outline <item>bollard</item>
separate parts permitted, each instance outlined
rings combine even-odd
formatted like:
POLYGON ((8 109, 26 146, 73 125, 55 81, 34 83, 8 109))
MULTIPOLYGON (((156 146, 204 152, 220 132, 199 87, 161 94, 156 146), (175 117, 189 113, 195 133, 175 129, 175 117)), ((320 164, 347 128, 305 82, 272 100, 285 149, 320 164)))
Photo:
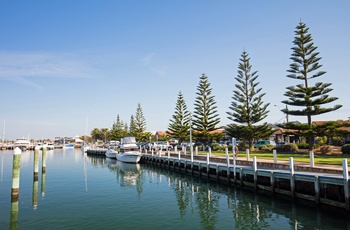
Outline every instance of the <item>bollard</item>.
POLYGON ((209 157, 211 157, 211 147, 209 147, 209 157))
POLYGON ((276 149, 273 149, 273 155, 274 163, 277 163, 277 153, 276 149))
POLYGON ((179 150, 178 155, 178 159, 180 162, 181 156, 181 152, 179 150))
POLYGON ((246 149, 246 160, 249 161, 249 149, 246 149))
POLYGON ((47 149, 45 148, 43 148, 42 155, 42 174, 45 173, 46 173, 46 155, 47 149))
POLYGON ((253 158, 253 164, 254 178, 254 187, 257 188, 257 158, 255 155, 253 158))
POLYGON ((176 144, 174 149, 175 155, 177 152, 177 146, 176 144))
POLYGON ((346 210, 350 211, 349 196, 349 178, 348 167, 348 163, 346 158, 345 157, 342 161, 343 174, 344 184, 344 190, 345 202, 346 210))
POLYGON ((12 178, 12 182, 11 199, 13 202, 18 201, 19 189, 20 172, 21 154, 22 150, 17 147, 14 151, 13 155, 13 159, 12 178))
POLYGON ((34 168, 33 166, 34 174, 34 181, 38 181, 38 177, 39 165, 39 150, 37 149, 35 149, 34 154, 34 168))
POLYGON ((310 158, 310 167, 314 167, 314 155, 313 151, 311 151, 309 152, 310 158))
MULTIPOLYGON (((168 153, 168 160, 170 158, 170 151, 166 152, 168 153)), ((168 162, 169 162, 170 161, 168 161, 168 162)))
POLYGON ((197 157, 198 153, 198 146, 196 146, 195 149, 195 154, 197 157))
POLYGON ((230 165, 229 156, 228 152, 228 148, 225 148, 226 157, 227 167, 231 166, 230 165))
POLYGON ((290 179, 291 193, 291 197, 294 198, 295 194, 295 187, 294 172, 294 162, 293 157, 290 157, 289 161, 290 169, 290 179))

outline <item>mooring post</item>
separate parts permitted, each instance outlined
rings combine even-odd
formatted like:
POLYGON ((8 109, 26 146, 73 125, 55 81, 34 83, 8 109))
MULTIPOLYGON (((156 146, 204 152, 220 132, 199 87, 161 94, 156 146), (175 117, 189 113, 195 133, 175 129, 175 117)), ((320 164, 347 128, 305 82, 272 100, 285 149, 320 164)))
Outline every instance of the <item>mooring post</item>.
POLYGON ((175 155, 177 152, 177 145, 175 145, 174 149, 175 155))
POLYGON ((178 159, 180 162, 181 156, 181 152, 179 150, 178 155, 178 159))
POLYGON ((294 198, 295 192, 295 187, 294 172, 294 162, 293 157, 290 157, 289 159, 290 175, 290 180, 291 190, 291 194, 292 198, 294 198))
POLYGON ((344 190, 345 202, 346 210, 348 210, 348 212, 350 208, 349 199, 349 180, 348 165, 347 160, 345 157, 342 161, 343 174, 344 184, 344 190))
POLYGON ((253 158, 253 164, 254 178, 254 187, 257 188, 257 158, 255 155, 253 158))
POLYGON ((207 171, 207 175, 209 178, 209 167, 210 159, 210 155, 208 152, 206 156, 207 158, 206 157, 207 171))
POLYGON ((246 149, 246 160, 249 161, 249 149, 246 149))
POLYGON ((274 163, 277 163, 277 153, 276 149, 273 149, 273 155, 274 163))
POLYGON ((195 149, 195 154, 197 157, 198 153, 198 146, 196 146, 195 149))
POLYGON ((225 148, 226 155, 227 169, 227 180, 229 184, 230 181, 230 163, 228 151, 228 148, 225 148))
POLYGON ((168 149, 167 156, 168 154, 168 160, 170 157, 170 151, 168 149))
POLYGON ((33 180, 33 187, 32 200, 33 210, 36 210, 38 205, 38 180, 33 180))
POLYGON ((208 151, 209 149, 209 157, 211 157, 211 147, 209 147, 208 151))
POLYGON ((18 199, 12 200, 11 198, 11 203, 10 220, 10 229, 13 230, 11 229, 17 230, 18 228, 18 199))
POLYGON ((275 191, 275 180, 273 171, 271 171, 270 180, 271 188, 271 192, 274 193, 275 191))
POLYGON ((13 154, 13 159, 12 178, 12 182, 11 199, 13 202, 18 201, 19 189, 20 172, 21 154, 22 150, 17 147, 16 147, 13 154))
POLYGON ((46 171, 46 157, 47 149, 45 146, 42 151, 42 173, 45 173, 46 171))
POLYGON ((320 201, 320 186, 319 179, 318 175, 315 175, 314 185, 315 193, 315 202, 318 204, 320 201))
POLYGON ((309 151, 310 159, 310 167, 314 167, 314 155, 313 151, 309 151))
POLYGON ((234 180, 235 185, 236 183, 236 155, 234 149, 233 152, 233 168, 234 180))
POLYGON ((33 169, 34 173, 34 181, 38 181, 39 164, 39 150, 37 149, 35 149, 34 154, 34 165, 33 169))
POLYGON ((190 151, 191 155, 191 163, 193 163, 193 151, 190 151))

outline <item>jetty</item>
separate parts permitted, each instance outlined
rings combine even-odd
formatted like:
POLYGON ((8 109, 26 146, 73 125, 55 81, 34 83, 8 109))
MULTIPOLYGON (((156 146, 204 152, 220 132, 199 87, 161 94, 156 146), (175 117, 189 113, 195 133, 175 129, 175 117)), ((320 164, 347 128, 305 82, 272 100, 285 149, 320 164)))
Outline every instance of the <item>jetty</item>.
MULTIPOLYGON (((252 189, 266 194, 279 195, 298 201, 304 201, 308 202, 312 205, 318 205, 343 209, 350 213, 349 175, 347 159, 343 159, 343 166, 331 165, 310 165, 310 163, 294 162, 292 157, 289 161, 266 160, 253 158, 246 158, 242 157, 235 159, 226 155, 226 157, 210 157, 209 154, 205 155, 191 155, 178 152, 174 152, 166 151, 168 152, 144 153, 140 162, 146 164, 192 176, 233 186, 252 189)), ((105 149, 88 150, 86 154, 104 157, 105 149)))

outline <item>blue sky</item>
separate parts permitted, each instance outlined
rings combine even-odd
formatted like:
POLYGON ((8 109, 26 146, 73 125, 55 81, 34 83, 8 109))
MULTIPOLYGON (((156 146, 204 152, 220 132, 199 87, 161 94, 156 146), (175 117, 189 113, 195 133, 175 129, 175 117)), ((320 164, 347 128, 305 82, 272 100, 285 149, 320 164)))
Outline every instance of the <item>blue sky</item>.
MULTIPOLYGON (((350 2, 345 0, 333 1, 298 0, 294 1, 232 1, 186 0, 168 1, 164 0, 76 1, 6 1, 0 0, 0 94, 1 98, 0 123, 0 132, 3 133, 5 119, 5 139, 28 137, 36 139, 83 135, 87 126, 88 133, 94 128, 110 128, 118 115, 122 121, 129 123, 131 115, 135 114, 138 102, 140 103, 146 120, 146 127, 148 131, 166 130, 174 112, 179 90, 183 93, 188 108, 192 111, 198 83, 202 72, 207 75, 217 103, 222 125, 230 124, 226 114, 230 105, 240 56, 243 50, 248 51, 253 69, 258 71, 260 86, 266 94, 263 99, 265 103, 270 103, 267 122, 274 123, 283 121, 284 114, 278 109, 284 107, 281 101, 287 99, 283 95, 286 87, 302 83, 285 77, 289 68, 294 31, 300 20, 306 23, 320 53, 322 69, 328 73, 316 80, 333 83, 329 95, 340 98, 334 104, 344 105, 338 111, 314 117, 313 120, 349 119, 350 113, 350 104, 348 99, 350 51, 349 37, 350 33, 350 2)), ((306 122, 306 118, 290 116, 288 120, 306 122)))

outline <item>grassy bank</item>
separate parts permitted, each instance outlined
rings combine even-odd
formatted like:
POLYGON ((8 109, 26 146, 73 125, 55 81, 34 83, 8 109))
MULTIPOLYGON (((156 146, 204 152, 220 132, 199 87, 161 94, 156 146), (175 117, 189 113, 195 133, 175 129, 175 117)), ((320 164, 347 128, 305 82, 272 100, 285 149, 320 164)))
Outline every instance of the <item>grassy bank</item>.
MULTIPOLYGON (((350 155, 337 154, 334 154, 330 155, 314 155, 314 160, 315 164, 341 165, 342 165, 342 159, 346 158, 347 160, 348 158, 348 164, 350 164, 350 155)), ((282 161, 289 161, 289 157, 293 157, 294 161, 297 162, 306 162, 306 163, 310 162, 310 158, 308 153, 277 153, 277 160, 282 161)), ((255 156, 259 159, 264 159, 273 160, 273 153, 267 152, 254 151, 249 154, 251 159, 255 156)), ((225 152, 220 151, 213 151, 212 154, 214 156, 218 156, 225 157, 225 152)), ((242 157, 244 158, 246 157, 246 153, 242 151, 238 154, 238 157, 242 157)), ((199 154, 203 154, 204 155, 208 153, 206 152, 199 152, 199 154)), ((230 156, 232 156, 232 152, 229 152, 230 156)))

